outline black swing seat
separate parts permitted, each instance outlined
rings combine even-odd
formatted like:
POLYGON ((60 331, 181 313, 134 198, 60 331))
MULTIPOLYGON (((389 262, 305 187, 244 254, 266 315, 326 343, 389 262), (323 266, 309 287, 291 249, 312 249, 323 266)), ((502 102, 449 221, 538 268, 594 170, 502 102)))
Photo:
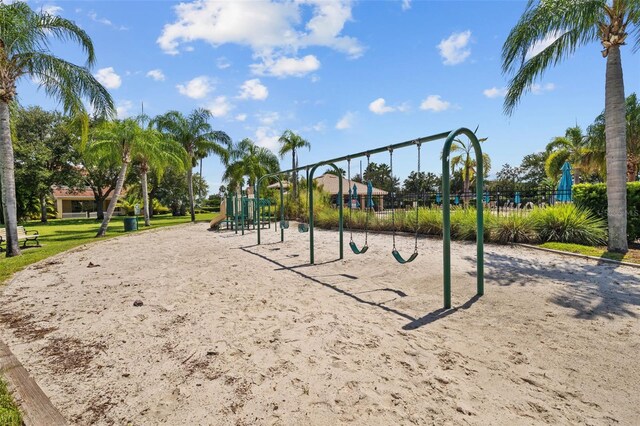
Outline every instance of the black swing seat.
POLYGON ((391 252, 398 263, 403 264, 409 263, 413 261, 417 258, 418 254, 417 250, 407 259, 405 260, 399 252, 395 249, 391 252))
POLYGON ((302 223, 298 224, 298 231, 302 233, 308 232, 309 230, 309 225, 305 223, 302 223))
POLYGON ((286 229, 290 228, 289 227, 289 221, 285 220, 281 220, 280 223, 281 228, 286 229))
POLYGON ((350 247, 354 254, 359 255, 357 254, 362 254, 366 253, 369 247, 365 244, 361 249, 358 248, 355 242, 351 241, 349 244, 350 247))

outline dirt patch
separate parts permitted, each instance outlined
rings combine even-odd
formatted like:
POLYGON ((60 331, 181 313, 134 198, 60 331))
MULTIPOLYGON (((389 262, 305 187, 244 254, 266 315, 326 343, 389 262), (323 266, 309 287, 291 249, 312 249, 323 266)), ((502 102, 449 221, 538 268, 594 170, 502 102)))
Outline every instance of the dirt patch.
POLYGON ((50 339, 48 343, 41 351, 48 360, 52 370, 56 373, 82 372, 87 369, 97 354, 106 350, 107 345, 102 342, 94 342, 88 343, 76 338, 66 337, 54 337, 56 338, 50 339))
POLYGON ((0 311, 0 323, 4 324, 9 328, 13 330, 16 336, 31 342, 41 339, 52 332, 57 330, 57 327, 46 327, 39 325, 39 321, 35 318, 34 314, 23 314, 19 312, 11 311, 0 311))

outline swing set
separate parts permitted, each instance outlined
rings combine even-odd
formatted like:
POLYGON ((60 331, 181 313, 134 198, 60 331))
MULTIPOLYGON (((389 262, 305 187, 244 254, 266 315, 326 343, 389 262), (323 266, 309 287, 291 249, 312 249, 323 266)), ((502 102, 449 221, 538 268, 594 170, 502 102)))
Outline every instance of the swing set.
MULTIPOLYGON (((340 169, 334 163, 347 161, 348 177, 348 184, 351 185, 350 165, 353 158, 366 157, 368 167, 371 155, 388 151, 391 175, 393 176, 393 154, 395 150, 412 146, 417 147, 417 170, 420 174, 421 147, 423 143, 445 140, 442 153, 442 191, 444 200, 450 200, 450 176, 449 172, 451 147, 455 138, 461 135, 467 136, 473 145, 476 158, 482 159, 482 152, 479 141, 473 132, 466 127, 454 131, 446 132, 394 144, 301 167, 263 176, 258 179, 255 192, 258 199, 260 184, 263 180, 275 179, 279 182, 280 192, 280 207, 281 241, 285 241, 283 229, 289 228, 284 215, 284 204, 283 187, 280 175, 294 171, 307 170, 307 183, 312 182, 315 171, 321 166, 328 166, 334 169, 338 177, 339 189, 337 199, 339 214, 339 259, 343 259, 343 187, 340 169)), ((442 206, 443 214, 443 269, 444 309, 451 309, 451 236, 450 203, 444 202, 442 206)), ((477 244, 476 267, 477 271, 477 296, 484 295, 483 198, 479 195, 476 199, 477 244)), ((419 202, 415 202, 415 241, 413 253, 407 258, 403 257, 396 247, 396 194, 392 191, 391 195, 392 243, 392 255, 399 264, 407 264, 412 262, 419 256, 418 245, 419 231, 418 227, 419 211, 419 202)), ((365 254, 369 250, 368 239, 369 216, 374 208, 371 197, 372 185, 368 180, 367 185, 365 232, 365 243, 360 249, 353 239, 352 217, 353 203, 353 193, 349 187, 349 226, 350 238, 349 245, 353 253, 357 255, 365 254)), ((314 217, 313 213, 314 197, 312 185, 308 184, 308 224, 300 223, 299 232, 309 232, 310 256, 310 264, 315 264, 314 247, 314 217)), ((476 176, 476 194, 483 194, 483 161, 478 161, 476 176)), ((257 227, 257 244, 261 245, 261 229, 257 227)))

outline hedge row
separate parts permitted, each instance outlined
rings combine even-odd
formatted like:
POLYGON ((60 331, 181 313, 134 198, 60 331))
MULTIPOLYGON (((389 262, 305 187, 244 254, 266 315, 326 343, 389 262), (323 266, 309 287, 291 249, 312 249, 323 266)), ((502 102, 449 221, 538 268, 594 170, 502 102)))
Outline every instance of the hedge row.
MULTIPOLYGON (((573 186, 573 196, 575 204, 582 207, 588 208, 596 215, 606 221, 607 219, 607 203, 606 184, 602 183, 598 184, 577 184, 573 186)), ((634 241, 640 238, 640 182, 629 182, 627 185, 627 195, 628 241, 634 241)))

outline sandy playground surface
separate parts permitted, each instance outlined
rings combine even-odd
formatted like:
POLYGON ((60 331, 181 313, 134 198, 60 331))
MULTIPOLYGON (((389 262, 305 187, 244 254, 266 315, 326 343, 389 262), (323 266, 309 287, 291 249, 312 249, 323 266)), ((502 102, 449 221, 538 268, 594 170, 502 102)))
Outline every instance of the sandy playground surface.
MULTIPOLYGON (((255 246, 255 232, 243 237, 230 232, 210 232, 204 223, 129 235, 79 248, 27 268, 0 290, 0 335, 71 424, 196 425, 359 425, 430 424, 521 425, 544 424, 637 425, 640 418, 640 271, 521 248, 486 246, 486 296, 475 300, 474 244, 453 243, 453 310, 442 311, 441 240, 420 240, 421 254, 414 263, 399 266, 390 254, 390 235, 370 235, 370 252, 360 256, 351 254, 345 233, 345 261, 333 261, 337 256, 337 232, 316 231, 316 266, 308 266, 308 234, 299 234, 293 224, 286 232, 286 242, 281 245, 274 230, 264 232, 263 246, 255 246), (136 299, 145 304, 135 308, 136 299)), ((409 255, 412 238, 401 238, 399 248, 409 255)))

